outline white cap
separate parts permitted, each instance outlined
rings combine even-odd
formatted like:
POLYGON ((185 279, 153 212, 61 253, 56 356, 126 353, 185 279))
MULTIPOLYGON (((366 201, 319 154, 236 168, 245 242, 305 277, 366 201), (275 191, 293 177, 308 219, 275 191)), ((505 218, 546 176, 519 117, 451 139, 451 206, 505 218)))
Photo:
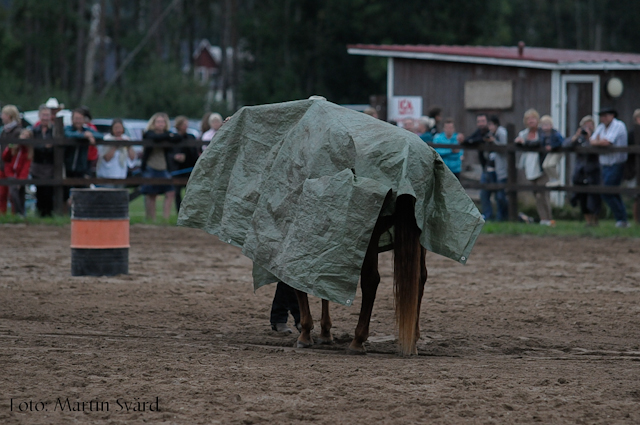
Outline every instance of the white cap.
POLYGON ((60 107, 59 103, 57 99, 53 97, 50 97, 45 104, 45 106, 49 108, 56 109, 60 107))
POLYGON ((317 95, 313 95, 309 97, 309 100, 328 100, 325 97, 317 95))

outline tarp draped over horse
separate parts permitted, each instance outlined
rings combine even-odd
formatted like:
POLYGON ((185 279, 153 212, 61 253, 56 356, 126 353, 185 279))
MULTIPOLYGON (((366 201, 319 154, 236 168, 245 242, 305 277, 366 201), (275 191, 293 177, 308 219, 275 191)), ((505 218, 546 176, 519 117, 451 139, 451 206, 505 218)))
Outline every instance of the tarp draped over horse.
MULTIPOLYGON (((254 263, 253 275, 255 288, 280 280, 299 290, 333 302, 352 305, 365 254, 378 216, 393 215, 396 197, 404 194, 414 196, 416 222, 421 231, 420 242, 425 249, 465 264, 484 222, 476 207, 437 153, 417 136, 403 129, 327 101, 314 99, 242 108, 221 128, 194 167, 179 214, 178 225, 200 228, 241 249, 254 263)), ((392 247, 392 229, 379 243, 381 251, 392 247)))

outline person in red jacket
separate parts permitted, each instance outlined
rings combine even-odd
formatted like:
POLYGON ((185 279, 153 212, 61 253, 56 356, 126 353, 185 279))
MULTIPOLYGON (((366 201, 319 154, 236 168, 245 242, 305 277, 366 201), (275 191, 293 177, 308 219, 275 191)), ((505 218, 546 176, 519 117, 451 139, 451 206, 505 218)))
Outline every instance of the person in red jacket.
MULTIPOLYGON (((96 176, 96 171, 98 159, 99 158, 97 146, 93 145, 88 146, 87 158, 89 166, 89 174, 92 178, 96 176)), ((95 131, 98 131, 96 126, 92 122, 92 116, 88 107, 86 106, 82 106, 78 109, 83 112, 85 120, 85 125, 95 131)))
MULTIPOLYGON (((0 132, 0 156, 10 140, 6 139, 18 139, 21 129, 19 112, 16 106, 12 105, 5 105, 1 111, 1 122, 3 126, 0 132)), ((0 214, 5 214, 7 210, 7 203, 9 196, 9 186, 0 186, 0 214)), ((0 179, 10 176, 4 171, 4 161, 0 161, 0 179)))
MULTIPOLYGON (((2 154, 2 160, 4 164, 5 177, 23 180, 27 180, 29 175, 29 171, 33 155, 33 151, 30 147, 23 145, 11 144, 7 146, 2 154)), ((18 215, 25 216, 25 185, 10 185, 9 196, 13 214, 18 215)), ((28 129, 23 129, 20 133, 19 139, 33 139, 33 133, 28 129)))

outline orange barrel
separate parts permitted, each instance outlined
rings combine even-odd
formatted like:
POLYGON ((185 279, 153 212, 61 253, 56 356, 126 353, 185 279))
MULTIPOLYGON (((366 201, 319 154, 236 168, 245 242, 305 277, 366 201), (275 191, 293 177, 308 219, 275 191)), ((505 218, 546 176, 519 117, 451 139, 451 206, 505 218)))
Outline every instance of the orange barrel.
POLYGON ((128 273, 129 237, 129 192, 125 189, 71 189, 72 208, 71 223, 71 276, 109 276, 128 273))

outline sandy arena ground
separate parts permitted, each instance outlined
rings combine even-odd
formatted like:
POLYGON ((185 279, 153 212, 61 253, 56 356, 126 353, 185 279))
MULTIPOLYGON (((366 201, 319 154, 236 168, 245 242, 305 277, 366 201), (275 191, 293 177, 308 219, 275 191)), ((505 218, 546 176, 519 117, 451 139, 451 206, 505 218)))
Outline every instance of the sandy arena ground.
MULTIPOLYGON (((432 254, 428 257, 429 278, 422 307, 419 357, 398 358, 393 336, 391 253, 381 254, 382 281, 374 310, 368 356, 349 356, 343 352, 353 334, 359 310, 359 294, 353 307, 331 305, 337 344, 329 348, 293 349, 295 336, 280 337, 269 329, 269 312, 275 284, 252 293, 250 262, 236 249, 199 230, 133 225, 129 275, 98 278, 70 276, 69 227, 0 226, 0 418, 0 424, 150 423, 207 424, 397 424, 422 423, 434 424, 551 423, 594 424, 640 424, 640 241, 619 239, 554 238, 481 236, 466 267, 432 254)), ((313 317, 319 322, 320 301, 312 300, 313 317)))

